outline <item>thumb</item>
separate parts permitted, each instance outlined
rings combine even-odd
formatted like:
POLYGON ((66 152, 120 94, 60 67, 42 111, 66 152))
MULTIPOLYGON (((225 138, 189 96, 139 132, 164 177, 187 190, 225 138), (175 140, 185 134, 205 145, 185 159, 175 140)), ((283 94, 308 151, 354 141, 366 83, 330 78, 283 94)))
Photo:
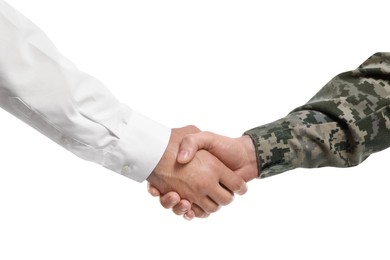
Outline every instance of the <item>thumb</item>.
POLYGON ((179 150, 177 158, 177 162, 183 164, 185 164, 191 161, 194 157, 197 151, 203 149, 207 150, 211 147, 212 139, 211 133, 207 132, 201 132, 199 133, 186 135, 182 140, 179 146, 179 150))

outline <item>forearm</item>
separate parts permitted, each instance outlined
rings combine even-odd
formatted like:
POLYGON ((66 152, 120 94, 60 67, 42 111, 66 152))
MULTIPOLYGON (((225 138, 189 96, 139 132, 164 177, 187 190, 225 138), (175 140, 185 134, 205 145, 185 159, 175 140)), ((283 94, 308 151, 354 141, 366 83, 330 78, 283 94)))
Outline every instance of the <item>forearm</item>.
POLYGON ((323 87, 308 103, 294 110, 287 116, 272 123, 249 130, 245 133, 251 136, 255 144, 259 170, 261 178, 269 176, 300 167, 310 168, 327 166, 342 167, 356 166, 373 153, 387 148, 390 144, 390 102, 389 98, 390 92, 389 74, 390 70, 390 54, 379 53, 372 56, 356 70, 340 74, 323 87))
POLYGON ((0 106, 50 138, 57 143, 82 158, 102 165, 137 181, 144 181, 152 171, 160 159, 167 145, 170 134, 170 129, 134 111, 125 105, 121 104, 100 81, 78 70, 72 63, 62 56, 43 32, 27 19, 7 4, 0 0, 0 106))

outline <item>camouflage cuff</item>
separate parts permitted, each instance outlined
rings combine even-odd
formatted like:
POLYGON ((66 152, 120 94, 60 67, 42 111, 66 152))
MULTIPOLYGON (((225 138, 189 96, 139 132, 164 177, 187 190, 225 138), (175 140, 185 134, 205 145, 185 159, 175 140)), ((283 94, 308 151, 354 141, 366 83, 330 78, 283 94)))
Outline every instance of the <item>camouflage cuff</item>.
POLYGON ((254 128, 243 133, 250 136, 254 143, 255 147, 258 166, 259 174, 258 178, 264 178, 278 174, 295 168, 292 164, 292 158, 290 145, 286 141, 291 135, 291 129, 273 129, 272 124, 265 126, 254 128))
POLYGON ((254 128, 245 132, 254 140, 260 175, 259 178, 263 178, 275 175, 298 167, 307 168, 313 168, 327 166, 334 166, 343 167, 348 166, 352 155, 348 153, 350 148, 346 134, 348 128, 344 129, 336 122, 329 117, 318 111, 310 110, 303 110, 291 113, 287 116, 269 124, 254 128))

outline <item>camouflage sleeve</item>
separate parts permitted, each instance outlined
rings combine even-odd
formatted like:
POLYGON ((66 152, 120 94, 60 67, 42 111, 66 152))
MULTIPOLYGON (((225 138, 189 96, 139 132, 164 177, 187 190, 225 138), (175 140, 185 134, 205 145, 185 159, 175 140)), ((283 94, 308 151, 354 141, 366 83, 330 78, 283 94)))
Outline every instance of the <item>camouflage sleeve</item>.
POLYGON ((255 144, 259 170, 259 179, 270 176, 299 167, 310 168, 329 166, 338 167, 351 167, 359 164, 371 154, 383 150, 390 146, 390 53, 376 53, 355 70, 339 74, 328 83, 306 104, 297 108, 285 117, 271 123, 248 130, 244 133, 249 135, 255 144))

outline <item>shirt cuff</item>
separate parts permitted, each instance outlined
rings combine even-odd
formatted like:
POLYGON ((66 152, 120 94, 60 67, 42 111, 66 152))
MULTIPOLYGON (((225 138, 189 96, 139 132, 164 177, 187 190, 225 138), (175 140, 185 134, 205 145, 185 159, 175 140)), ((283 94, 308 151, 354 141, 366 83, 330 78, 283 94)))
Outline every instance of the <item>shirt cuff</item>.
POLYGON ((131 110, 129 118, 121 132, 122 132, 119 140, 112 149, 106 154, 103 166, 122 175, 139 182, 145 181, 157 165, 166 149, 171 135, 171 129, 133 110, 131 110))

